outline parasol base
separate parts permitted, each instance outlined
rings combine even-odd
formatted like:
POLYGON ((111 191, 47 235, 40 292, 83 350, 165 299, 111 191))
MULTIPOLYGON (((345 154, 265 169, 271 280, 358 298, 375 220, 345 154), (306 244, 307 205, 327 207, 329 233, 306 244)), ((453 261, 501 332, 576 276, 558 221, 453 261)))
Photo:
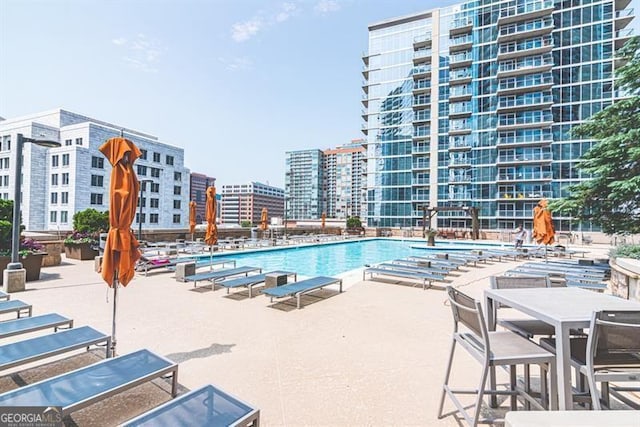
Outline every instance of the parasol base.
POLYGON ((9 293, 25 291, 26 285, 26 268, 12 269, 8 269, 8 268, 3 271, 3 288, 4 292, 9 293))

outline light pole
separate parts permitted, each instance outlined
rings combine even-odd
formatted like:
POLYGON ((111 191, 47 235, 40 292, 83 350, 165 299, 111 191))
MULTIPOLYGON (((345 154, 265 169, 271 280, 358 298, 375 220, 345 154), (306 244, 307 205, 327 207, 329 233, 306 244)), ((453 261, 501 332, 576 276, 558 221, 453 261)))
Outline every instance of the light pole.
POLYGON ((147 183, 153 183, 153 180, 147 179, 145 179, 140 181, 140 189, 139 206, 138 229, 138 241, 142 240, 142 234, 143 202, 143 197, 145 185, 147 183))
POLYGON ((19 248, 20 226, 21 219, 20 216, 21 194, 22 157, 23 143, 31 143, 48 148, 61 146, 59 142, 51 140, 43 140, 32 138, 27 138, 18 132, 16 142, 16 155, 14 175, 14 186, 12 234, 12 242, 11 263, 8 264, 7 270, 19 270, 23 267, 19 259, 19 248))

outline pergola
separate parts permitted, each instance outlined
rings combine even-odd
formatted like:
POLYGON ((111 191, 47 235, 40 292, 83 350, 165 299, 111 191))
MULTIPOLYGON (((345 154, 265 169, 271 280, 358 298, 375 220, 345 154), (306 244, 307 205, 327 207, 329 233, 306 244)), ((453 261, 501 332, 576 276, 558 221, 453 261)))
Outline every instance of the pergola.
POLYGON ((455 211, 462 211, 467 212, 471 216, 472 224, 471 238, 475 240, 479 239, 479 229, 478 208, 471 206, 460 206, 454 207, 444 206, 440 207, 436 206, 423 206, 418 209, 423 211, 423 237, 426 237, 427 215, 428 215, 429 230, 431 230, 431 220, 438 212, 455 211))

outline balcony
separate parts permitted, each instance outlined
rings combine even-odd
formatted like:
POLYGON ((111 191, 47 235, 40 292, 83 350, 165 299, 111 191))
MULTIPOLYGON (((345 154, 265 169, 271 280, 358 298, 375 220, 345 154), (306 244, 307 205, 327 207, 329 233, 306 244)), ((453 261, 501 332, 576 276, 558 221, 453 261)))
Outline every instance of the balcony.
POLYGON ((615 48, 618 49, 622 48, 627 41, 633 37, 635 32, 633 28, 628 28, 618 31, 616 31, 615 40, 615 48))
POLYGON ((449 146, 449 151, 459 151, 470 150, 473 146, 470 138, 466 137, 450 137, 449 146))
POLYGON ((516 60, 509 60, 501 62, 499 64, 496 78, 503 78, 528 74, 540 73, 550 71, 554 64, 553 59, 551 55, 544 55, 542 56, 529 57, 516 60))
POLYGON ((455 175, 450 175, 448 181, 451 184, 466 184, 471 182, 471 175, 469 174, 453 174, 455 175))
POLYGON ((368 135, 368 123, 362 123, 361 127, 361 131, 364 135, 368 135))
POLYGON ((460 156, 462 157, 458 157, 450 158, 449 163, 449 167, 470 167, 471 165, 471 159, 465 156, 460 156))
POLYGON ((455 69, 450 71, 449 76, 449 81, 450 85, 462 84, 471 82, 472 78, 472 74, 470 68, 461 68, 459 69, 455 69))
POLYGON ((432 34, 431 32, 427 32, 425 33, 414 37, 413 44, 414 50, 426 47, 431 46, 432 40, 432 34))
POLYGON ((472 129, 471 121, 463 119, 457 119, 455 120, 450 120, 449 123, 450 124, 449 129, 449 135, 462 135, 471 133, 472 129))
POLYGON ((552 180, 552 171, 523 171, 525 172, 513 173, 499 173, 496 177, 496 182, 500 183, 503 182, 512 182, 535 181, 548 181, 552 180))
POLYGON ((413 58, 414 65, 417 65, 419 63, 427 62, 431 61, 432 51, 431 49, 421 49, 414 51, 413 58))
POLYGON ((426 93, 430 92, 431 88, 431 84, 430 80, 422 80, 414 81, 412 92, 415 95, 422 93, 426 93))
POLYGON ((469 117, 472 113, 472 106, 471 102, 467 101, 467 102, 452 103, 449 107, 449 118, 462 118, 469 117))
POLYGON ((428 177, 413 177, 412 182, 412 186, 428 186, 429 184, 430 178, 428 177))
POLYGON ((548 74, 535 74, 523 76, 500 79, 497 90, 497 94, 500 96, 505 96, 519 93, 536 91, 537 93, 551 89, 554 83, 552 75, 548 74))
POLYGON ((615 16, 615 30, 618 31, 625 28, 635 17, 635 13, 633 8, 629 8, 631 9, 617 10, 615 16))
POLYGON ((542 198, 553 198, 553 191, 507 191, 505 192, 498 192, 496 195, 496 199, 501 200, 510 200, 514 199, 529 200, 538 200, 542 198))
POLYGON ((413 106, 414 110, 416 109, 420 109, 426 107, 430 107, 431 103, 431 101, 430 96, 422 95, 418 95, 420 96, 414 96, 413 101, 413 106))
POLYGON ((551 152, 533 152, 535 153, 521 154, 499 154, 496 163, 498 165, 507 165, 544 163, 549 163, 553 160, 553 156, 551 152))
POLYGON ((423 110, 418 110, 414 112, 413 124, 430 122, 430 116, 431 112, 428 108, 423 110))
POLYGON ((518 209, 516 210, 500 210, 496 211, 496 216, 499 218, 514 218, 531 219, 533 212, 531 209, 518 209))
POLYGON ((501 115, 498 118, 497 131, 503 131, 532 128, 545 128, 550 127, 553 122, 553 118, 550 112, 544 112, 544 114, 526 115, 521 116, 513 114, 501 115))
POLYGON ((462 50, 469 50, 472 46, 473 42, 473 38, 472 34, 464 34, 466 35, 458 36, 450 38, 449 45, 449 51, 454 52, 462 50))
POLYGON ((531 94, 527 94, 518 96, 513 95, 500 97, 498 101, 497 112, 518 111, 532 109, 538 109, 549 108, 553 103, 553 96, 550 94, 535 93, 531 94))
POLYGON ((363 80, 362 82, 362 86, 361 86, 364 93, 367 94, 369 93, 369 85, 367 80, 363 80))
POLYGON ((542 0, 509 7, 500 10, 497 25, 503 25, 515 22, 529 20, 550 15, 554 9, 554 0, 542 0))
POLYGON ((511 59, 523 56, 527 56, 538 55, 551 52, 554 46, 553 38, 549 36, 545 37, 539 37, 531 39, 527 39, 522 41, 516 41, 503 44, 499 46, 497 58, 499 61, 504 60, 511 59))
POLYGON ((553 135, 550 133, 542 133, 537 135, 517 136, 502 136, 498 138, 497 143, 498 146, 504 148, 510 147, 531 146, 548 145, 553 142, 553 135))
POLYGON ((471 65, 473 60, 473 56, 471 51, 465 51, 467 52, 462 52, 450 55, 449 60, 449 67, 452 68, 467 66, 471 65))
POLYGON ((430 152, 430 144, 428 143, 413 143, 412 150, 412 154, 414 155, 425 154, 429 154, 430 152))
POLYGON ((472 90, 471 86, 454 86, 450 88, 449 98, 449 102, 466 101, 471 100, 472 94, 472 90))
POLYGON ((414 159, 412 166, 413 170, 429 170, 430 168, 430 163, 428 160, 424 161, 419 161, 421 160, 414 159))
POLYGON ((420 79, 425 78, 431 75, 431 66, 427 64, 421 64, 423 65, 418 65, 414 67, 412 71, 412 75, 414 79, 420 79))
POLYGON ((471 192, 465 191, 463 192, 459 192, 449 193, 449 200, 470 200, 471 198, 471 192))
POLYGON ((513 41, 524 38, 529 38, 543 36, 551 33, 554 28, 554 21, 550 18, 546 18, 520 23, 515 23, 504 26, 500 28, 497 40, 500 43, 513 41))
POLYGON ((430 128, 420 127, 416 127, 412 136, 412 138, 414 141, 426 139, 430 137, 430 128))
POLYGON ((450 26, 450 35, 461 34, 465 33, 470 32, 473 26, 473 19, 470 17, 460 17, 451 21, 450 26))
POLYGON ((369 114, 367 109, 361 109, 361 116, 364 121, 368 121, 368 118, 369 114))

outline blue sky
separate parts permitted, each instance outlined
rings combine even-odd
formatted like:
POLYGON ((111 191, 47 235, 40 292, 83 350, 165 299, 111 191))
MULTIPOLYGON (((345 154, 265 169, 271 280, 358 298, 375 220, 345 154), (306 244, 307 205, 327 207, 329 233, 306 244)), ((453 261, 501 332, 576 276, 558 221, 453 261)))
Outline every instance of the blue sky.
POLYGON ((285 150, 332 147, 361 137, 361 53, 367 49, 367 24, 458 2, 451 0, 439 2, 432 0, 217 0, 0 0, 0 116, 9 117, 60 107, 156 135, 162 141, 185 148, 185 165, 193 171, 218 177, 218 185, 257 181, 283 186, 285 150))

